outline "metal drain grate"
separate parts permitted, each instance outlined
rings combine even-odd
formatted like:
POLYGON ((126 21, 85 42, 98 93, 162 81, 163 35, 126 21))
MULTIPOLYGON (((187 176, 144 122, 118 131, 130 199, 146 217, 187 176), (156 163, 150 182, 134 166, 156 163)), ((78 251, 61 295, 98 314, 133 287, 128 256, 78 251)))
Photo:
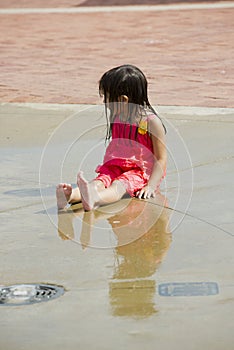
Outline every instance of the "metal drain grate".
POLYGON ((24 305, 48 301, 52 299, 56 298, 64 294, 64 288, 60 286, 51 285, 43 284, 23 284, 19 285, 15 285, 3 287, 0 287, 0 305, 15 306, 20 305, 24 305))
POLYGON ((164 283, 159 285, 159 295, 162 296, 170 297, 187 296, 206 296, 215 295, 219 293, 219 288, 217 283, 215 282, 187 282, 185 283, 179 282, 175 283, 164 283))

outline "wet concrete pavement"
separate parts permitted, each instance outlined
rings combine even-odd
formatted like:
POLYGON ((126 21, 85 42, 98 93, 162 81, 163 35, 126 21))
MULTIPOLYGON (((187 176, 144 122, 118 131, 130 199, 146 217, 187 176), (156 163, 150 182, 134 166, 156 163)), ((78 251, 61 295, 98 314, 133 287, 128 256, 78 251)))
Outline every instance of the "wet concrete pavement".
MULTIPOLYGON (((5 350, 84 349, 171 349, 212 350, 231 349, 233 342, 233 205, 233 119, 233 6, 233 2, 227 2, 219 8, 211 7, 192 9, 167 7, 159 11, 131 11, 118 13, 114 8, 94 12, 91 5, 103 5, 97 0, 81 1, 65 0, 60 2, 39 0, 22 2, 22 8, 66 8, 78 10, 72 13, 3 14, 4 9, 18 7, 18 2, 12 0, 5 3, 0 1, 1 51, 1 103, 0 124, 1 169, 0 186, 1 252, 0 256, 1 286, 22 283, 45 283, 62 285, 67 290, 63 296, 45 303, 23 306, 1 306, 0 335, 0 347, 5 350), (91 213, 84 213, 79 205, 58 215, 55 199, 55 186, 58 182, 67 181, 75 185, 77 171, 82 168, 89 179, 93 178, 95 165, 101 160, 104 150, 103 138, 105 129, 102 106, 93 104, 100 103, 97 88, 98 79, 107 68, 127 61, 140 66, 149 78, 151 100, 163 118, 168 129, 167 140, 169 160, 167 177, 161 186, 161 195, 154 200, 142 201, 125 199, 115 205, 103 207, 91 213), (89 12, 79 14, 79 7, 86 5, 89 12), (33 104, 16 102, 38 102, 33 104)), ((112 0, 105 5, 121 4, 121 0, 112 0)))
POLYGON ((85 214, 79 206, 58 215, 54 194, 55 184, 61 180, 75 182, 76 171, 81 165, 88 177, 92 177, 93 168, 104 150, 102 106, 72 105, 32 105, 2 104, 0 120, 1 170, 0 182, 1 196, 1 286, 19 283, 45 283, 63 285, 67 291, 60 298, 31 306, 1 306, 1 347, 8 350, 21 349, 106 349, 152 349, 156 347, 163 349, 230 349, 233 342, 232 326, 233 304, 233 204, 232 197, 233 187, 232 174, 234 169, 232 128, 234 109, 159 107, 158 109, 168 128, 167 138, 169 155, 168 174, 166 180, 162 185, 162 196, 146 202, 126 198, 117 205, 103 207, 93 213, 85 214), (179 283, 212 282, 217 284, 218 290, 214 295, 208 294, 193 296, 173 296, 174 284, 179 283), (163 295, 162 288, 164 283, 171 283, 168 292, 171 296, 163 295), (87 156, 83 150, 88 144, 90 152, 87 156))

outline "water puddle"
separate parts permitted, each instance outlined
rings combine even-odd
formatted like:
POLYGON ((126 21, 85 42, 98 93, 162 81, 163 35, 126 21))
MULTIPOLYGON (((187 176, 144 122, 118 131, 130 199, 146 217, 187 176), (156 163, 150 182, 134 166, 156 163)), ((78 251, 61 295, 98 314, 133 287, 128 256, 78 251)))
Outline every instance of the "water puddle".
POLYGON ((171 242, 171 235, 168 226, 169 217, 167 209, 163 206, 166 202, 165 197, 160 196, 152 203, 135 199, 126 199, 115 205, 103 207, 98 211, 88 212, 84 212, 81 207, 77 207, 72 211, 58 213, 58 234, 61 239, 66 240, 70 239, 80 244, 83 249, 90 247, 103 248, 112 248, 114 256, 114 264, 112 268, 112 275, 109 281, 109 301, 111 312, 113 316, 126 316, 136 318, 148 317, 156 313, 157 309, 154 298, 156 293, 157 285, 155 278, 155 274, 159 266, 165 257, 171 242), (80 221, 79 226, 76 221, 80 221), (106 239, 102 238, 106 235, 106 239))

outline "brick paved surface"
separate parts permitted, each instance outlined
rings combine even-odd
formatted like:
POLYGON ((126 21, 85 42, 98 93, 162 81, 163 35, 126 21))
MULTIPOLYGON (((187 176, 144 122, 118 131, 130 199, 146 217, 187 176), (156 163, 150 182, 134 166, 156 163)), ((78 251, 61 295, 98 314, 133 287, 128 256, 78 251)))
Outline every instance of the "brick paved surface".
POLYGON ((65 7, 88 6, 113 6, 118 5, 116 6, 123 5, 141 5, 145 4, 152 5, 162 4, 183 3, 200 3, 205 2, 203 3, 226 1, 231 1, 229 0, 187 0, 128 0, 58 0, 6 0, 0 0, 0 8, 54 8, 52 7, 60 8, 65 7))
POLYGON ((59 7, 57 8, 66 7, 72 7, 81 5, 85 0, 34 0, 0 0, 0 8, 48 8, 59 7))
MULTIPOLYGON (((169 105, 183 105, 225 107, 234 107, 233 73, 234 69, 234 9, 217 9, 150 12, 122 12, 70 14, 38 14, 16 15, 0 15, 1 45, 1 86, 0 101, 13 102, 91 103, 100 103, 97 88, 97 83, 102 73, 113 66, 125 63, 137 64, 146 74, 150 84, 150 97, 152 104, 169 105)), ((75 5, 82 1, 64 1, 62 6, 75 5)), ((46 5, 54 6, 56 1, 48 1, 46 5)), ((39 6, 44 1, 39 0, 32 3, 39 6)))

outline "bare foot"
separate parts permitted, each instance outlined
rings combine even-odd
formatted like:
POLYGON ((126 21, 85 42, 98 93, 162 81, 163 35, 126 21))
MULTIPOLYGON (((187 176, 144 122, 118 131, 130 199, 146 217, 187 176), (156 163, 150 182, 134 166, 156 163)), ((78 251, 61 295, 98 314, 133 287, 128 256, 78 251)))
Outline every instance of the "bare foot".
POLYGON ((72 193, 72 186, 69 184, 63 183, 59 183, 61 184, 57 185, 56 190, 57 203, 58 209, 63 209, 67 204, 69 200, 72 193))
POLYGON ((99 198, 95 183, 88 183, 88 181, 83 177, 83 173, 81 172, 79 172, 77 178, 77 184, 79 188, 81 195, 82 202, 83 206, 86 211, 89 211, 95 208, 97 208, 97 206, 99 198))

